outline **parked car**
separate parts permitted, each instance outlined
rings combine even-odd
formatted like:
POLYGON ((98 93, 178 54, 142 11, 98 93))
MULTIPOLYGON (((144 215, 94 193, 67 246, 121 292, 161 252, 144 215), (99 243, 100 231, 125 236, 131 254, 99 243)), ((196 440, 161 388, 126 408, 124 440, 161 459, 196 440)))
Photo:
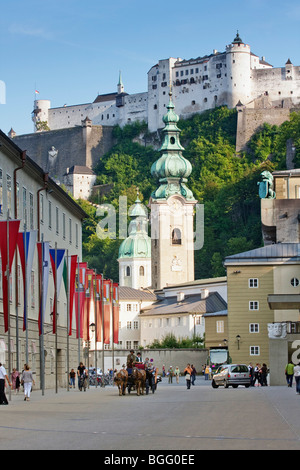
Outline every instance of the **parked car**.
POLYGON ((231 386, 236 389, 239 385, 243 385, 247 388, 250 386, 251 378, 249 371, 248 366, 244 364, 224 364, 213 377, 212 382, 212 387, 217 388, 221 385, 223 385, 225 389, 231 386))

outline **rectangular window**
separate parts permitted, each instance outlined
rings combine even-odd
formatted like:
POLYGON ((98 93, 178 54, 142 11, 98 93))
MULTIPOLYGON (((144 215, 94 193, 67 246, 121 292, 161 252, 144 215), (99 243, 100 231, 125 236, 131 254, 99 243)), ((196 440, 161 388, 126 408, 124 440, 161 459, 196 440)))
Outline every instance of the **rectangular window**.
POLYGON ((254 311, 258 311, 259 309, 259 302, 257 301, 250 301, 249 304, 249 310, 254 311))
POLYGON ((127 304, 127 311, 131 311, 132 309, 132 308, 131 304, 127 304))
POLYGON ((126 341, 126 349, 130 350, 131 348, 131 341, 126 341))
POLYGON ((249 281, 249 288, 258 288, 258 279, 256 278, 250 278, 249 281))
POLYGON ((224 321, 217 321, 216 324, 216 332, 219 333, 224 333, 224 321))
POLYGON ((75 245, 77 249, 79 245, 79 230, 77 222, 75 225, 75 245))
POLYGON ((64 212, 63 214, 63 238, 65 241, 66 237, 66 216, 64 212))
POLYGON ((40 194, 40 221, 42 225, 44 222, 44 198, 43 194, 40 194))
POLYGON ((25 187, 23 187, 23 217, 23 222, 26 226, 27 228, 27 191, 25 187))
MULTIPOLYGON (((19 218, 20 216, 19 212, 20 208, 20 186, 18 182, 16 182, 16 199, 17 205, 16 203, 17 209, 17 215, 16 213, 15 216, 16 218, 16 214, 19 218)), ((1 214, 1 209, 0 212, 1 214)))
POLYGON ((260 354, 260 347, 258 346, 250 346, 250 356, 259 356, 260 354))
POLYGON ((52 204, 50 200, 48 203, 48 209, 49 215, 48 213, 49 221, 49 228, 51 231, 52 227, 52 204))
POLYGON ((33 194, 31 193, 29 193, 29 218, 30 230, 33 230, 34 226, 34 203, 33 194))
POLYGON ((133 346, 134 350, 138 349, 139 345, 139 341, 133 341, 133 346))
POLYGON ((127 330, 131 329, 132 327, 131 321, 127 321, 127 330))
POLYGON ((72 221, 70 217, 69 220, 69 243, 72 244, 72 221))
POLYGON ((7 209, 9 212, 10 217, 11 217, 12 201, 12 180, 10 175, 7 175, 7 209))
POLYGON ((134 328, 136 331, 139 327, 139 322, 138 321, 134 321, 134 328))
POLYGON ((259 324, 257 323, 252 323, 250 324, 249 325, 249 332, 252 333, 259 333, 259 324))
POLYGON ((60 234, 59 233, 59 210, 57 206, 56 208, 56 235, 60 234))

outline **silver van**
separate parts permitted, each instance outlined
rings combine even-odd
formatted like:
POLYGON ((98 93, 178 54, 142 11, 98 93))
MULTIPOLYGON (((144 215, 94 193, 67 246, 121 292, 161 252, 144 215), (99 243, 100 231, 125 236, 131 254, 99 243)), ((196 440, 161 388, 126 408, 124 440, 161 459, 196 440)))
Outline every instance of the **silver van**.
POLYGON ((218 388, 221 384, 225 388, 231 386, 236 389, 240 384, 248 388, 251 382, 251 378, 249 370, 247 365, 243 364, 223 364, 223 365, 212 378, 212 388, 218 388))

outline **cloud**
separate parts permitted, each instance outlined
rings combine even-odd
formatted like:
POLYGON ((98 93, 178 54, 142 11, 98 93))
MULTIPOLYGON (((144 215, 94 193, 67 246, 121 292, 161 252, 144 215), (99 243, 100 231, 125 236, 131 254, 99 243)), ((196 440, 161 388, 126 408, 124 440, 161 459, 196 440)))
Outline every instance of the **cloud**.
POLYGON ((54 37, 53 33, 46 31, 42 28, 35 28, 28 26, 20 25, 16 24, 12 24, 9 29, 9 32, 12 34, 35 37, 49 40, 53 40, 55 38, 54 37))

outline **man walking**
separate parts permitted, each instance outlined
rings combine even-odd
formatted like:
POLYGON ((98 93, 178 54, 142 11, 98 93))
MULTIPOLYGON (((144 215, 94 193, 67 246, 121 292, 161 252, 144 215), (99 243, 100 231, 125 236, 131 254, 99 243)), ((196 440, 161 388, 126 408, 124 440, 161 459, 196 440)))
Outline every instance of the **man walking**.
POLYGON ((286 379, 288 386, 292 388, 293 379, 294 371, 294 365, 292 361, 291 362, 290 360, 285 369, 286 379))

